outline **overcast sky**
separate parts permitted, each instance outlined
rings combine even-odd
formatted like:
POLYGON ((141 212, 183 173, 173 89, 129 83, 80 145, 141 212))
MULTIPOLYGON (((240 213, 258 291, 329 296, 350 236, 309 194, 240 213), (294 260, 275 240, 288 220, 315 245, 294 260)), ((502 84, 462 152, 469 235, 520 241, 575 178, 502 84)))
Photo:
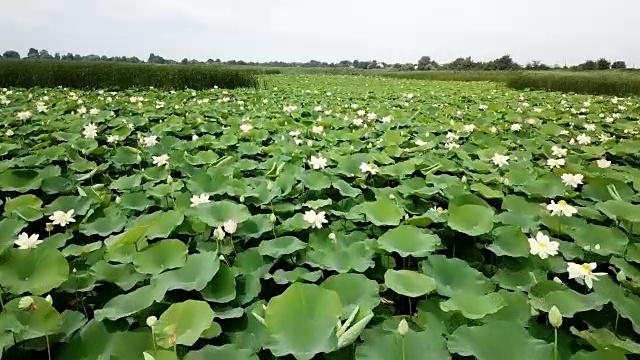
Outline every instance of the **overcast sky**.
POLYGON ((44 48, 50 52, 128 56, 137 56, 146 60, 150 52, 176 60, 186 57, 201 60, 213 58, 260 61, 276 60, 289 61, 307 61, 312 59, 331 62, 346 59, 375 60, 389 62, 416 62, 421 55, 428 55, 439 62, 448 62, 458 57, 470 56, 477 60, 490 60, 509 53, 520 63, 538 59, 550 64, 573 64, 604 56, 612 60, 623 60, 640 68, 640 0, 323 0, 319 1, 293 0, 0 0, 0 52, 14 48, 24 57, 29 47, 44 48))

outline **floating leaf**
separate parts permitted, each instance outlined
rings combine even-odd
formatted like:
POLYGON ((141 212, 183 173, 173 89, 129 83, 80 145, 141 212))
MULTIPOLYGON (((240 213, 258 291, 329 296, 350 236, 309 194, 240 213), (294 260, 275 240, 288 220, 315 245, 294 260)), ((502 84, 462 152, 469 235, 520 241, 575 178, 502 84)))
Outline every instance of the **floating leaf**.
POLYGON ((435 290, 436 284, 433 278, 417 272, 409 270, 394 270, 390 269, 384 274, 385 284, 396 293, 410 297, 418 297, 429 293, 435 290))
POLYGON ((381 248, 389 252, 395 252, 399 254, 403 257, 410 256, 419 257, 423 257, 436 250, 440 244, 440 238, 436 235, 426 233, 416 227, 407 225, 403 225, 388 231, 378 239, 378 243, 381 248))
POLYGON ((373 202, 368 202, 363 204, 362 207, 367 220, 375 225, 380 226, 390 225, 393 226, 399 225, 401 219, 403 215, 403 211, 399 208, 397 204, 388 199, 380 199, 373 202))
POLYGON ((210 327, 214 318, 214 312, 206 302, 193 300, 188 300, 184 302, 172 304, 160 317, 156 325, 158 346, 166 348, 173 348, 174 344, 178 344, 191 346, 201 337, 202 333, 210 327))
POLYGON ((14 294, 30 293, 36 295, 42 295, 62 284, 69 277, 69 266, 63 255, 58 251, 54 249, 49 249, 41 246, 35 249, 24 250, 16 249, 8 250, 7 257, 4 262, 0 262, 0 285, 7 291, 14 294))

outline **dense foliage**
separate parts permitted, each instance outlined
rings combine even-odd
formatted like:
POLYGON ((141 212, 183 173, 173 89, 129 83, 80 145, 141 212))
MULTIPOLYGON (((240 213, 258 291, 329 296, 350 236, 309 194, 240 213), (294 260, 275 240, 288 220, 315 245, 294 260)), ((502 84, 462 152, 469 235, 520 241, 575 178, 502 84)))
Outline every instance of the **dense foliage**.
POLYGON ((520 90, 524 89, 545 90, 568 92, 587 94, 599 94, 624 96, 640 94, 640 74, 625 72, 574 73, 562 72, 555 72, 553 73, 522 73, 508 78, 506 84, 511 87, 520 90))
POLYGON ((345 76, 276 76, 269 79, 274 88, 194 91, 83 91, 64 89, 0 89, 0 190, 3 196, 0 230, 0 346, 6 359, 51 358, 80 360, 281 359, 433 360, 472 358, 480 360, 622 360, 626 354, 640 354, 640 234, 639 99, 516 91, 495 83, 419 82, 400 79, 345 76))
POLYGON ((33 87, 55 87, 59 86, 80 89, 125 89, 133 87, 147 87, 151 86, 164 89, 207 89, 215 87, 230 88, 259 86, 256 75, 260 70, 246 70, 232 69, 215 66, 193 65, 188 66, 116 63, 104 62, 33 61, 0 61, 0 86, 33 87))

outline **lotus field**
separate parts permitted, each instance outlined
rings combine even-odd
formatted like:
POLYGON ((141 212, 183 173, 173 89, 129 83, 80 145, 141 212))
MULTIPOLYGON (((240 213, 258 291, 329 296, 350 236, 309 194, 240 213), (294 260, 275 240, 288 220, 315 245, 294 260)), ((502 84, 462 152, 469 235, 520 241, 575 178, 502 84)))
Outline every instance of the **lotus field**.
POLYGON ((163 91, 151 88, 117 92, 32 88, 0 89, 0 187, 3 213, 0 217, 0 350, 6 359, 233 360, 281 359, 432 360, 455 359, 504 360, 618 360, 640 352, 640 157, 640 99, 517 91, 492 83, 436 82, 354 76, 277 75, 264 77, 261 89, 163 91))

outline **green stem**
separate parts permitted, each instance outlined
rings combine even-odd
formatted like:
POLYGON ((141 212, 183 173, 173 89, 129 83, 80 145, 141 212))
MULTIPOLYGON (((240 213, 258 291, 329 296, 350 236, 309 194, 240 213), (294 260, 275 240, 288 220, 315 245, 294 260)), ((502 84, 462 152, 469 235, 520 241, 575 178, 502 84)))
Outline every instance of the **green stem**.
POLYGON ((154 350, 154 358, 157 354, 157 345, 155 336, 155 332, 152 327, 152 334, 154 350))
POLYGON ((561 231, 562 220, 561 217, 558 217, 558 234, 560 237, 561 231))
POLYGON ((557 330, 558 329, 554 328, 554 360, 558 360, 559 359, 558 354, 558 335, 557 330))
POLYGON ((50 348, 49 336, 47 335, 45 335, 46 343, 47 348, 48 360, 52 360, 50 348))

